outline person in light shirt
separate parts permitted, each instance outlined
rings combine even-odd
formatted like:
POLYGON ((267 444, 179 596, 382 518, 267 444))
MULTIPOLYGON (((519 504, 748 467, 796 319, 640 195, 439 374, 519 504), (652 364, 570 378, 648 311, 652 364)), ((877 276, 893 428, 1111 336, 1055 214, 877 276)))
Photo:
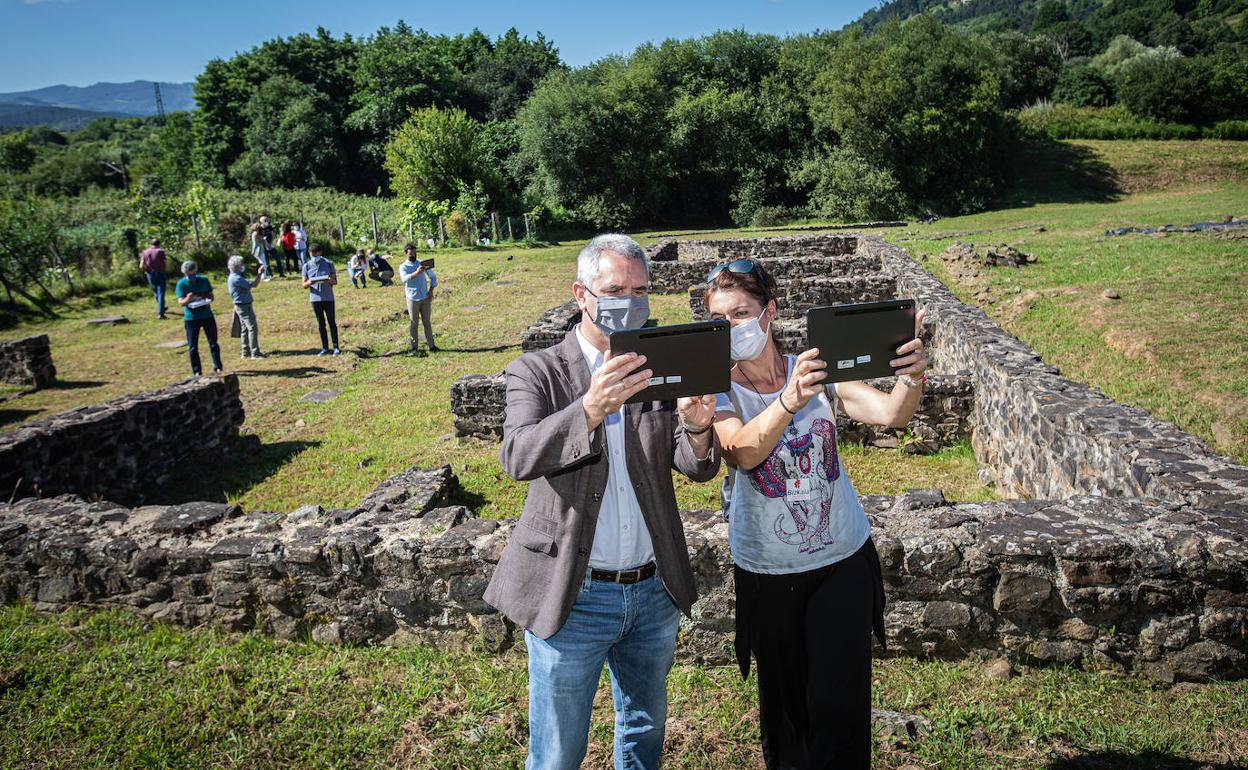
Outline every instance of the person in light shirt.
POLYGON ((525 630, 529 680, 529 770, 578 768, 586 754, 593 699, 604 664, 609 668, 615 701, 615 767, 658 769, 667 714, 666 677, 672 665, 680 614, 689 612, 697 593, 674 495, 672 469, 701 483, 715 478, 719 467, 719 447, 713 431, 714 395, 624 405, 647 386, 652 373, 642 355, 610 355, 608 334, 642 326, 648 315, 649 265, 643 249, 627 235, 598 235, 579 253, 572 293, 582 311, 582 322, 555 347, 524 354, 506 368, 506 415, 500 461, 513 479, 530 482, 524 508, 483 597, 525 630))

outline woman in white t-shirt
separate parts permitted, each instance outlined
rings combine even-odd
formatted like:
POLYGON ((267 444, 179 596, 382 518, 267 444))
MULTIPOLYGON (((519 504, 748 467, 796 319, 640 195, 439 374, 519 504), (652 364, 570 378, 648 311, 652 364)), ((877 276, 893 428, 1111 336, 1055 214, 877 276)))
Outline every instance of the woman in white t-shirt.
POLYGON ((826 366, 814 348, 795 356, 781 356, 769 331, 777 314, 776 283, 757 261, 742 258, 716 267, 708 275, 705 302, 712 317, 732 323, 732 383, 730 392, 717 396, 716 432, 729 468, 725 496, 736 591, 736 653, 743 676, 748 675, 751 653, 757 666, 763 755, 768 768, 868 768, 871 754, 871 631, 884 645, 882 576, 868 521, 836 450, 836 409, 858 422, 899 427, 909 422, 918 405, 927 364, 916 321, 916 338, 900 347, 891 364, 900 377, 890 394, 858 381, 822 386, 826 366))

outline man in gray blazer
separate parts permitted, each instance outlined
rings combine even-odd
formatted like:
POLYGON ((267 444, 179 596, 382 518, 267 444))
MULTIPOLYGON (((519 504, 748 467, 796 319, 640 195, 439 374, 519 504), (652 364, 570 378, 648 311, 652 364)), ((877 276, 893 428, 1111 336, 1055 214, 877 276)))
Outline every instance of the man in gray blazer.
POLYGON ((485 593, 485 600, 524 629, 529 659, 529 770, 577 769, 586 753, 592 701, 604 663, 609 667, 616 711, 614 756, 616 768, 658 768, 666 717, 666 676, 672 665, 680 611, 688 614, 697 594, 676 506, 671 470, 675 469, 698 482, 715 478, 721 459, 713 430, 715 396, 621 405, 646 387, 651 374, 642 355, 610 356, 607 334, 643 325, 648 315, 649 264, 641 247, 626 235, 599 235, 580 252, 572 291, 582 311, 582 322, 557 346, 524 355, 506 368, 507 404, 500 462, 511 477, 530 482, 524 509, 485 593))

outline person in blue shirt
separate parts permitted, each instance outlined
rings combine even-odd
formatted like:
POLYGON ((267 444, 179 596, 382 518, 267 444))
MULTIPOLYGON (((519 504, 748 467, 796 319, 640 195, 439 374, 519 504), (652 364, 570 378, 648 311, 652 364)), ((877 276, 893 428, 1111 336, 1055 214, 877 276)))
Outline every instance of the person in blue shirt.
POLYGON ((217 327, 211 304, 213 297, 213 289, 208 279, 198 274, 197 262, 192 261, 184 261, 181 267, 184 277, 177 282, 175 289, 178 302, 184 309, 184 324, 188 347, 188 353, 193 374, 198 377, 202 372, 201 362, 198 349, 199 332, 202 329, 207 340, 213 364, 213 373, 219 373, 223 369, 218 341, 217 327))
POLYGON ((259 348, 258 337, 258 324, 253 307, 252 289, 256 288, 265 274, 263 264, 259 269, 258 277, 254 280, 247 279, 244 274, 245 266, 243 257, 235 255, 230 257, 228 261, 229 276, 227 285, 234 305, 234 311, 239 320, 241 353, 240 357, 244 359, 253 358, 257 359, 266 358, 259 348))
POLYGON ((432 268, 423 268, 414 245, 409 244, 405 247, 406 261, 400 265, 400 279, 405 286, 407 309, 409 317, 409 333, 412 355, 424 355, 420 348, 418 333, 418 320, 423 324, 426 342, 431 353, 439 350, 435 343, 431 323, 431 311, 432 289, 438 285, 437 277, 432 268))
POLYGON ((332 356, 340 355, 338 331, 335 316, 335 303, 333 287, 337 284, 336 270, 331 260, 324 258, 320 244, 311 244, 309 248, 310 257, 302 269, 302 286, 310 292, 309 297, 317 321, 322 347, 317 356, 330 355, 329 344, 330 340, 327 336, 327 327, 332 336, 332 356))

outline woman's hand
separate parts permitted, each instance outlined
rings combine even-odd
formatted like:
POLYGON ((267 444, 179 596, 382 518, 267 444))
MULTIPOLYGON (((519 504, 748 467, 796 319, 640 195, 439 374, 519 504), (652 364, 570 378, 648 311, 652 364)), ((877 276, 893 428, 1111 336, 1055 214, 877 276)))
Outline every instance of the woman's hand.
POLYGON ((797 356, 792 376, 781 395, 782 405, 788 411, 794 413, 805 407, 811 399, 823 390, 823 381, 826 375, 827 363, 818 358, 819 348, 811 348, 797 356))
POLYGON ((921 376, 928 367, 928 362, 925 350, 920 335, 922 324, 926 312, 924 308, 916 313, 915 326, 915 338, 896 349, 898 357, 889 361, 896 375, 921 376))

